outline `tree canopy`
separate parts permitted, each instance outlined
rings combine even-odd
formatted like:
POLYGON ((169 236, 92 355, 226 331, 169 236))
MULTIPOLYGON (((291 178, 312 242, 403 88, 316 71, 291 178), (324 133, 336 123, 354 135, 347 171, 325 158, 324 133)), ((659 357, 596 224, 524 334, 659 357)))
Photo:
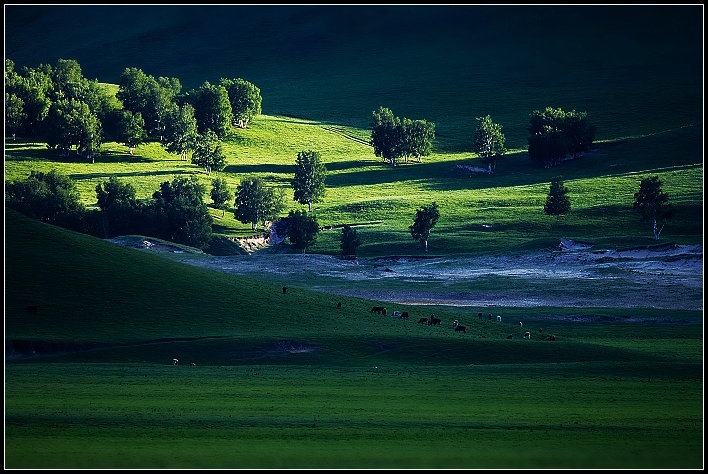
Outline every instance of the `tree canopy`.
POLYGON ((488 116, 476 118, 477 124, 473 137, 473 146, 474 150, 480 157, 484 163, 488 165, 488 172, 491 174, 497 163, 504 155, 506 151, 505 144, 505 137, 502 131, 502 126, 492 121, 491 117, 487 115, 488 116))
POLYGON ((569 213, 571 207, 570 200, 568 196, 568 190, 565 186, 562 176, 558 176, 551 180, 549 192, 544 207, 544 212, 548 215, 554 216, 558 219, 562 215, 569 213))
POLYGON ((418 240, 424 243, 425 252, 428 252, 428 240, 430 236, 432 228, 436 225, 440 215, 436 202, 433 202, 429 205, 423 206, 417 210, 413 225, 409 226, 410 233, 414 240, 418 240))
POLYGON ((564 159, 569 156, 577 157, 579 153, 589 150, 595 138, 596 127, 587 122, 587 112, 578 112, 574 111, 566 112, 559 108, 548 107, 543 111, 536 110, 532 112, 528 129, 530 135, 528 139, 528 152, 531 160, 540 164, 547 168, 561 164, 564 159))
POLYGON ((241 78, 231 79, 221 78, 219 84, 227 90, 233 116, 233 123, 240 128, 246 128, 252 119, 256 116, 261 114, 262 104, 262 98, 260 89, 253 84, 241 78))
POLYGON ((420 162, 422 157, 430 154, 435 134, 435 124, 424 120, 414 120, 396 117, 389 108, 381 107, 372 114, 370 143, 374 149, 375 155, 380 157, 386 162, 395 166, 401 158, 415 157, 420 162))
POLYGON ((633 208, 641 215, 641 221, 648 221, 652 222, 653 233, 655 240, 659 240, 661 232, 666 224, 675 214, 675 210, 669 202, 669 195, 662 190, 663 183, 658 176, 652 176, 641 180, 639 190, 634 195, 634 199, 633 208))
POLYGON ((304 254, 309 247, 315 242, 319 231, 319 226, 315 215, 309 215, 305 210, 299 211, 290 211, 287 220, 288 224, 287 235, 293 247, 297 249, 301 249, 304 254))
POLYGON ((309 213, 312 211, 312 204, 319 202, 325 196, 326 192, 325 182, 327 174, 326 166, 323 162, 319 153, 311 150, 298 152, 296 163, 296 168, 294 178, 291 182, 294 192, 294 200, 302 204, 307 204, 309 213))

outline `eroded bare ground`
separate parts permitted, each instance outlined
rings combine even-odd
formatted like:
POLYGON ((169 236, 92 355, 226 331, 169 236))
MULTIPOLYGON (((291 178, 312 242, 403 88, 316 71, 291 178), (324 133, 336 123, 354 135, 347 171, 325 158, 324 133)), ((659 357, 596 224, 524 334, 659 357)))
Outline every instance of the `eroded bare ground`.
POLYGON ((562 239, 557 248, 531 254, 502 257, 458 257, 420 258, 398 257, 360 260, 356 262, 326 255, 258 252, 246 256, 191 258, 183 262, 224 272, 300 286, 324 292, 403 304, 433 305, 498 306, 531 307, 540 306, 577 307, 654 308, 673 310, 703 310, 703 274, 702 245, 682 246, 672 244, 623 250, 595 251, 590 247, 562 239))

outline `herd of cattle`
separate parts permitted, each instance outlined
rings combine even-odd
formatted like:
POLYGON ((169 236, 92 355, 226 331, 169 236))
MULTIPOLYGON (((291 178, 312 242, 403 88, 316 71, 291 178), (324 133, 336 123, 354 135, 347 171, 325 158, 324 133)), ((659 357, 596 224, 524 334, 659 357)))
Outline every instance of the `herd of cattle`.
MULTIPOLYGON (((428 318, 424 317, 420 318, 418 323, 430 326, 437 325, 441 325, 441 319, 435 317, 432 313, 428 318)), ((455 332, 461 332, 466 334, 467 328, 460 324, 458 320, 453 320, 452 327, 455 332)), ((410 314, 406 311, 393 311, 391 315, 394 318, 398 318, 408 320, 410 314)), ((380 306, 375 306, 371 308, 371 313, 386 315, 388 314, 387 308, 380 306)), ((523 335, 523 339, 531 339, 531 331, 526 331, 523 335)), ((556 341, 556 335, 550 335, 545 339, 551 341, 556 341)), ((480 321, 484 319, 483 313, 479 312, 477 316, 480 321)), ((490 312, 486 318, 490 321, 495 319, 490 312)), ((496 319, 497 323, 502 321, 501 316, 497 314, 496 319)), ((510 339, 514 338, 514 334, 510 334, 505 338, 510 339)), ((539 327, 539 334, 543 335, 543 329, 539 327)), ((341 309, 341 302, 337 304, 337 308, 341 309)), ((519 327, 523 327, 523 322, 519 321, 519 327)))

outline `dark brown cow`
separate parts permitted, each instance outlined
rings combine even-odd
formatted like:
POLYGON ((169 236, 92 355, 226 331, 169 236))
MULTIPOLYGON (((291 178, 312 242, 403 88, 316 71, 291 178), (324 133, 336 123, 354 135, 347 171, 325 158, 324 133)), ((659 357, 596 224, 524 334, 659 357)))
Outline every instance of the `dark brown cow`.
POLYGON ((441 323, 441 319, 435 318, 434 315, 431 314, 429 322, 429 325, 440 325, 441 323))
POLYGON ((461 325, 459 325, 455 327, 454 331, 457 332, 462 332, 466 333, 466 327, 461 325))
POLYGON ((428 318, 420 318, 419 321, 419 323, 426 324, 430 323, 428 322, 428 318))
POLYGON ((403 311, 401 314, 400 318, 402 319, 406 319, 406 321, 409 317, 409 313, 407 311, 403 311))
POLYGON ((287 293, 287 287, 283 286, 282 289, 282 293, 285 294, 287 293))

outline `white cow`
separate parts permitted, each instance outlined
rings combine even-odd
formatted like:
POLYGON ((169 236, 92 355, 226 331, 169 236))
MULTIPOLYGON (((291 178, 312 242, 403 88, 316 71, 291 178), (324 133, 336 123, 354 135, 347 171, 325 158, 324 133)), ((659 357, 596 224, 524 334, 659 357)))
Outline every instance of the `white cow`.
POLYGON ((179 363, 178 359, 174 358, 176 359, 173 359, 173 365, 177 366, 179 363))
POLYGON ((501 316, 497 316, 497 321, 500 322, 501 322, 502 318, 501 320, 501 316))
POLYGON ((529 333, 528 331, 524 333, 523 338, 525 339, 529 339, 530 341, 531 334, 530 336, 530 331, 529 333))

